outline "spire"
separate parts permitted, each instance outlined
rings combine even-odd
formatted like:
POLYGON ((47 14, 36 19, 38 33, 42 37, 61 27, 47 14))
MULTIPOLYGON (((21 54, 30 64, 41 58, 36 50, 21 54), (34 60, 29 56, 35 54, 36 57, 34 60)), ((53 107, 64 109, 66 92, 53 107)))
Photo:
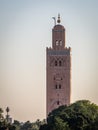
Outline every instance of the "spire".
POLYGON ((60 14, 58 14, 58 18, 57 23, 60 23, 61 22, 60 18, 60 14))

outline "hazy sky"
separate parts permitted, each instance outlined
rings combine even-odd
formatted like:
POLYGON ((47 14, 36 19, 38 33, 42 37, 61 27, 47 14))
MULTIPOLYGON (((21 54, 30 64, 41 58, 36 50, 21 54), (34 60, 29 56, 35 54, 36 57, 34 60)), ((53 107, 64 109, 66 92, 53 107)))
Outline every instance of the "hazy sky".
POLYGON ((24 121, 31 120, 29 121, 34 121, 39 118, 40 119, 45 118, 46 114, 46 47, 50 47, 52 44, 52 29, 54 25, 54 21, 53 21, 52 17, 57 17, 58 13, 62 14, 61 15, 61 24, 65 26, 66 30, 66 46, 72 48, 72 83, 71 102, 75 102, 77 100, 86 99, 98 104, 98 0, 0 0, 0 107, 4 109, 8 106, 10 107, 10 114, 12 118, 17 120, 24 121))

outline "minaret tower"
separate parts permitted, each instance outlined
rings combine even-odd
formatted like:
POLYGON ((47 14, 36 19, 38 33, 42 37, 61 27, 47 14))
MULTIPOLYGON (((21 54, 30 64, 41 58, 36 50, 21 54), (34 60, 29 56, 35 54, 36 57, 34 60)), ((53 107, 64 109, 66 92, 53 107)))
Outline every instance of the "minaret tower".
POLYGON ((67 48, 65 42, 65 27, 60 24, 61 20, 60 19, 60 15, 58 15, 58 18, 56 26, 55 24, 52 30, 52 47, 46 49, 46 77, 46 83, 47 97, 46 101, 47 107, 47 116, 53 109, 57 108, 62 105, 69 105, 70 103, 71 80, 71 48, 67 48))

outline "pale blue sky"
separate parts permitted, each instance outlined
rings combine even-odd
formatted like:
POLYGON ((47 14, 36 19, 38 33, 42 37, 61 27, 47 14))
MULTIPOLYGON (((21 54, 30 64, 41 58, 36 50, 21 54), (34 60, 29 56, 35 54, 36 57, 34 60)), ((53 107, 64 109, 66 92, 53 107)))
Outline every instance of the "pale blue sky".
POLYGON ((97 104, 98 104, 98 1, 96 0, 36 0, 0 0, 0 105, 4 110, 8 105, 11 110, 10 114, 13 118, 21 121, 25 121, 29 120, 33 121, 37 119, 37 118, 41 119, 45 118, 46 112, 46 47, 50 47, 52 44, 52 30, 54 23, 52 17, 57 17, 58 13, 62 14, 61 15, 61 23, 66 29, 66 46, 72 48, 72 87, 71 102, 75 102, 76 100, 87 99, 97 104))

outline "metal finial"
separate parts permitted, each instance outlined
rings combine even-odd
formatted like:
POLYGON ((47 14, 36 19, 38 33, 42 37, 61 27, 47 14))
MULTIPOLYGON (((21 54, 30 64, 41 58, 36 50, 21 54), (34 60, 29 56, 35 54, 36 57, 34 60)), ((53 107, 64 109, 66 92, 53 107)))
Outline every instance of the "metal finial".
POLYGON ((58 14, 58 18, 57 22, 60 23, 61 22, 60 18, 60 14, 58 14))
POLYGON ((56 24, 56 18, 55 17, 51 17, 54 19, 54 27, 56 24))

